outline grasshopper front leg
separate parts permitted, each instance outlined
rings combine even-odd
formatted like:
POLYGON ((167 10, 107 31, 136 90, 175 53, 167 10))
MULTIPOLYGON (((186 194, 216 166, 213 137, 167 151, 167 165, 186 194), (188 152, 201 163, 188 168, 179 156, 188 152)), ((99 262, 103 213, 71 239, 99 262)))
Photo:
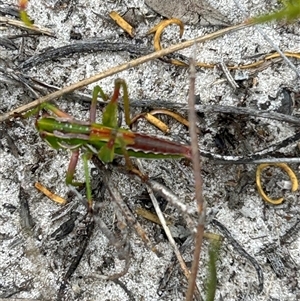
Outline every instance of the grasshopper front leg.
POLYGON ((128 125, 130 124, 129 103, 129 97, 128 92, 127 85, 125 81, 121 79, 116 79, 115 81, 115 85, 113 94, 110 101, 106 107, 103 113, 102 123, 105 126, 117 129, 118 125, 117 115, 118 104, 118 100, 120 93, 120 89, 122 86, 123 91, 124 111, 126 124, 128 125))
MULTIPOLYGON (((127 86, 125 81, 118 78, 115 82, 114 92, 112 97, 110 101, 106 107, 104 111, 102 121, 104 126, 112 128, 111 132, 111 136, 108 142, 103 146, 101 148, 98 153, 98 157, 105 163, 112 162, 114 158, 114 153, 115 145, 117 134, 117 128, 118 122, 117 120, 118 98, 120 94, 121 85, 123 89, 125 113, 125 118, 128 125, 130 123, 129 108, 129 100, 127 86)), ((90 122, 95 124, 96 116, 96 111, 97 99, 99 93, 101 97, 105 102, 108 98, 107 96, 99 86, 96 86, 93 91, 93 93, 90 110, 90 122)), ((88 167, 88 161, 90 158, 90 154, 86 152, 83 156, 85 175, 86 182, 87 198, 90 211, 92 204, 92 199, 90 179, 88 167)), ((69 177, 71 176, 73 179, 75 168, 70 168, 68 171, 69 177)), ((72 157, 77 156, 73 153, 72 157)), ((127 159, 130 161, 129 156, 127 159)), ((69 166, 71 166, 71 161, 69 166)), ((78 161, 78 154, 77 159, 78 161)))
MULTIPOLYGON (((116 79, 115 81, 114 92, 112 96, 110 101, 104 110, 102 119, 103 125, 112 128, 111 132, 111 136, 108 142, 103 146, 101 148, 98 154, 98 156, 103 162, 108 163, 113 161, 115 154, 115 143, 117 142, 121 148, 123 155, 125 159, 127 169, 131 172, 137 175, 143 179, 147 179, 147 176, 143 175, 139 170, 134 167, 126 149, 126 142, 123 138, 118 135, 118 122, 117 118, 118 100, 120 93, 120 89, 122 86, 123 92, 124 110, 126 123, 129 127, 130 123, 130 115, 129 98, 127 85, 125 81, 121 79, 116 79)), ((98 85, 94 90, 91 108, 91 116, 95 116, 92 113, 95 109, 95 102, 99 92, 104 99, 103 95, 105 95, 98 85)))
MULTIPOLYGON (((121 86, 123 90, 123 94, 125 113, 125 119, 127 124, 130 125, 129 103, 129 99, 127 86, 125 81, 121 79, 116 79, 113 94, 108 104, 104 110, 103 115, 102 122, 104 126, 111 128, 111 136, 107 143, 103 146, 101 148, 98 154, 98 156, 103 162, 108 163, 113 161, 115 153, 114 154, 116 140, 118 135, 118 122, 117 118, 118 104, 118 100, 120 93, 121 86)), ((100 87, 96 86, 94 89, 90 113, 91 122, 95 122, 95 115, 97 95, 100 93, 101 97, 105 100, 106 96, 100 87)), ((126 143, 122 141, 119 141, 121 145, 126 143)))

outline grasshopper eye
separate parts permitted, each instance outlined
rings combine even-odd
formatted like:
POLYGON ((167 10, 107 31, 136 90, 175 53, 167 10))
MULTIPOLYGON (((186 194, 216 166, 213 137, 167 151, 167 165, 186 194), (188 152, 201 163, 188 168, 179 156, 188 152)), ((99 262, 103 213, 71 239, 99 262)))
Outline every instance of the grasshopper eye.
MULTIPOLYGON (((43 131, 41 133, 40 131, 40 136, 42 139, 46 139, 47 137, 47 133, 43 131)), ((48 142, 47 140, 46 142, 48 142)))

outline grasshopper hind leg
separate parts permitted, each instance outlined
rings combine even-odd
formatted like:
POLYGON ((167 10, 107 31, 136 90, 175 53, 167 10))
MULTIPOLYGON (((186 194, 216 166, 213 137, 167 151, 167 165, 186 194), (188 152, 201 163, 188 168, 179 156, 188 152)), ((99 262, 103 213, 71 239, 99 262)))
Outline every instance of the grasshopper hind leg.
POLYGON ((77 150, 73 150, 72 153, 68 168, 66 178, 66 184, 74 186, 81 186, 85 183, 77 182, 73 181, 74 177, 75 170, 78 162, 79 154, 79 149, 75 149, 77 150))

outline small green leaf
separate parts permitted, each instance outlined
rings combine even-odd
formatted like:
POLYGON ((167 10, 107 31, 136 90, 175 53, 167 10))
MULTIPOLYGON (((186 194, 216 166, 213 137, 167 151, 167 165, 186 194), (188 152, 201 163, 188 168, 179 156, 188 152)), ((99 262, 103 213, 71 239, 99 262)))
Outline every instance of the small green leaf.
POLYGON ((33 22, 34 23, 29 17, 26 11, 24 10, 20 10, 20 18, 24 23, 24 24, 28 26, 32 26, 33 22))

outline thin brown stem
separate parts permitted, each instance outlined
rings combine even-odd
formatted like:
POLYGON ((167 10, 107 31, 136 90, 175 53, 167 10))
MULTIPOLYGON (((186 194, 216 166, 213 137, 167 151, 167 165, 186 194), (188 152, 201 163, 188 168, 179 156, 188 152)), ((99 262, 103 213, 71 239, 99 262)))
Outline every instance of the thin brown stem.
POLYGON ((192 155, 192 160, 195 183, 195 197, 197 202, 198 214, 199 218, 197 228, 195 247, 193 262, 186 296, 186 301, 192 301, 195 288, 201 250, 202 243, 203 239, 205 218, 205 210, 202 191, 203 187, 203 182, 201 174, 201 170, 200 155, 198 147, 198 142, 196 121, 197 119, 194 107, 195 103, 195 80, 196 76, 195 63, 192 59, 190 66, 190 86, 188 100, 188 104, 189 108, 188 112, 189 122, 189 130, 191 139, 192 155))

